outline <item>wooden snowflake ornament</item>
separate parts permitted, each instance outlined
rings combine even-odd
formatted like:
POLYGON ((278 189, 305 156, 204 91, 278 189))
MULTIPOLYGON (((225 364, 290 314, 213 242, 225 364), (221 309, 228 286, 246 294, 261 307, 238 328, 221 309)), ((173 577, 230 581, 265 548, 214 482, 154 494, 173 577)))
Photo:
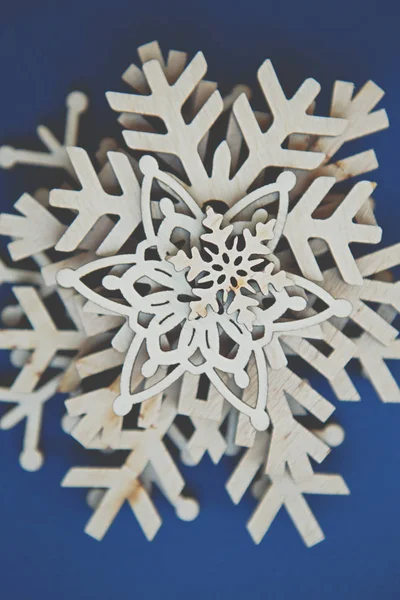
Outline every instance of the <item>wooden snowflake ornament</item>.
POLYGON ((378 244, 383 234, 374 217, 373 183, 364 180, 351 185, 350 179, 378 167, 373 149, 338 161, 333 156, 347 142, 387 127, 386 111, 374 109, 384 92, 370 81, 355 96, 352 83, 335 82, 329 116, 316 116, 317 81, 308 78, 290 100, 286 97, 269 59, 259 68, 258 79, 268 109, 264 112, 252 109, 250 89, 238 85, 223 99, 214 83, 204 79, 208 64, 200 52, 188 63, 186 53, 171 51, 165 61, 156 42, 138 48, 142 66, 131 65, 122 76, 132 92, 107 92, 108 103, 119 115, 126 146, 108 138, 99 139, 99 150, 94 158, 76 144, 78 116, 87 106, 80 95, 71 95, 64 146, 47 137, 49 158, 1 148, 2 163, 34 161, 63 168, 73 177, 48 194, 23 195, 15 206, 21 215, 0 215, 0 232, 12 238, 8 248, 14 261, 30 257, 38 267, 29 272, 2 265, 1 281, 12 283, 23 310, 15 305, 3 310, 2 348, 13 348, 15 365, 21 369, 13 384, 0 388, 0 400, 17 404, 0 422, 3 428, 28 419, 21 465, 32 470, 42 465, 38 436, 42 408, 55 389, 70 395, 62 427, 85 448, 102 452, 126 451, 126 458, 109 468, 72 468, 61 485, 90 488, 88 501, 95 511, 85 531, 101 540, 126 499, 148 539, 153 539, 162 522, 150 494, 156 486, 185 521, 197 517, 198 502, 186 493, 184 480, 169 450, 173 444, 184 464, 194 466, 207 454, 216 464, 225 455, 240 455, 226 488, 236 504, 250 488, 259 503, 247 526, 252 539, 259 544, 281 506, 285 507, 307 546, 323 540, 322 531, 303 496, 308 493, 344 495, 350 492, 340 475, 315 472, 311 458, 320 464, 334 446, 344 442, 343 429, 332 423, 310 429, 307 416, 326 424, 335 406, 313 388, 313 369, 325 377, 339 400, 360 400, 347 364, 355 358, 384 402, 400 402, 400 391, 385 361, 400 358, 395 317, 400 309, 398 287, 389 270, 400 264, 399 245, 359 256, 357 244, 378 244), (309 381, 299 375, 297 357, 310 366, 309 381), (64 322, 58 331, 59 308, 51 308, 53 295, 61 302, 64 322), (347 189, 336 190, 336 183, 347 180, 347 189), (27 332, 23 311, 34 329, 27 332))
POLYGON ((203 373, 231 405, 250 417, 255 429, 266 430, 270 422, 265 410, 267 395, 267 361, 263 350, 270 342, 274 333, 310 328, 332 316, 347 317, 351 312, 351 304, 345 300, 337 300, 314 283, 280 269, 279 261, 272 253, 285 226, 289 191, 294 187, 295 177, 290 173, 282 173, 275 184, 264 186, 239 201, 236 210, 229 210, 225 215, 226 223, 259 200, 272 194, 279 194, 279 207, 276 219, 256 223, 254 235, 247 227, 231 241, 232 224, 220 228, 224 217, 209 207, 205 215, 181 184, 167 174, 161 172, 155 159, 147 156, 141 159, 140 167, 143 174, 141 208, 145 240, 139 243, 135 254, 114 256, 89 263, 75 270, 67 269, 59 271, 57 281, 64 287, 73 287, 90 301, 116 314, 126 316, 134 337, 126 357, 121 376, 121 392, 114 404, 115 413, 126 415, 135 403, 144 401, 162 392, 186 371, 195 375, 203 373), (167 366, 173 369, 155 384, 136 394, 131 394, 132 371, 143 343, 149 357, 141 367, 142 374, 149 379, 161 368, 167 366), (106 275, 101 282, 107 290, 119 291, 126 303, 103 297, 83 283, 82 279, 96 271, 117 266, 128 267, 121 276, 106 275), (219 373, 231 374, 238 388, 247 388, 250 384, 247 367, 252 357, 257 365, 257 399, 255 408, 244 402, 224 382, 219 373), (151 211, 151 191, 154 178, 182 203, 191 215, 177 212, 171 199, 165 197, 160 200, 159 209, 163 217, 156 233, 151 211), (284 315, 301 312, 307 307, 307 300, 295 291, 309 292, 326 303, 327 308, 312 316, 288 319, 284 315), (175 254, 176 244, 184 242, 183 231, 188 235, 190 257, 181 249, 175 254), (163 349, 162 338, 170 338, 173 331, 176 339, 172 348, 163 349), (146 283, 151 288, 143 295, 135 288, 146 283), (157 253, 157 260, 147 258, 149 251, 157 253), (235 346, 224 353, 225 347, 230 340, 235 346), (272 305, 263 309, 263 302, 272 299, 272 305), (239 250, 239 239, 243 239, 243 249, 239 250))

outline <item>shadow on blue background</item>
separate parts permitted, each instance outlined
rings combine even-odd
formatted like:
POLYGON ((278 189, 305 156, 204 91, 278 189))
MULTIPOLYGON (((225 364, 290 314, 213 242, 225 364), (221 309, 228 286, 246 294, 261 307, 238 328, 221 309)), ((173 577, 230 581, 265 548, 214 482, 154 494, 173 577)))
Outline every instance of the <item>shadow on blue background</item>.
MULTIPOLYGON (((203 510, 195 523, 185 523, 176 519, 171 508, 160 498, 159 508, 165 522, 153 544, 146 541, 126 506, 101 544, 82 533, 90 514, 83 490, 62 490, 58 484, 69 467, 81 462, 82 452, 59 428, 62 398, 50 405, 46 416, 43 447, 47 457, 44 468, 34 475, 22 471, 17 463, 22 431, 1 432, 0 439, 0 591, 1 600, 154 598, 193 599, 263 599, 390 600, 400 599, 400 460, 399 442, 400 406, 382 406, 367 381, 356 381, 364 401, 360 404, 341 404, 334 415, 347 431, 346 442, 324 462, 324 470, 343 474, 353 494, 349 497, 308 497, 328 539, 307 551, 285 512, 281 512, 262 543, 254 547, 244 527, 253 505, 249 499, 235 508, 223 488, 231 467, 229 459, 214 467, 206 458, 198 469, 183 469, 189 485, 198 494, 203 510)), ((371 176, 379 185, 376 196, 380 224, 384 227, 386 244, 397 241, 400 212, 398 184, 400 110, 398 9, 389 2, 357 1, 340 2, 248 1, 236 6, 226 0, 193 2, 74 0, 15 2, 3 6, 0 30, 2 85, 0 96, 1 142, 36 148, 35 126, 42 121, 62 132, 61 113, 67 91, 81 88, 91 95, 91 110, 85 124, 88 139, 97 127, 103 135, 116 135, 115 115, 107 108, 103 93, 108 89, 123 90, 120 74, 136 57, 136 46, 157 38, 164 49, 203 50, 209 63, 209 77, 221 82, 223 91, 238 82, 254 85, 256 70, 264 58, 271 57, 288 95, 308 76, 313 76, 324 86, 323 102, 327 103, 334 78, 363 83, 371 77, 388 92, 383 103, 391 119, 391 129, 365 142, 375 147, 382 167, 371 176)), ((0 174, 1 210, 9 209, 21 193, 52 181, 47 172, 20 168, 0 174)))

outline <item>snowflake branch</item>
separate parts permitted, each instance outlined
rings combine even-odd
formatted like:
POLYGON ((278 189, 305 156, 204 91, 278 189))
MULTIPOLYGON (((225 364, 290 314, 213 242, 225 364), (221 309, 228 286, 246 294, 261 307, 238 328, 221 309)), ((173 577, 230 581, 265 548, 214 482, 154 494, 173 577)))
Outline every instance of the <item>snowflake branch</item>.
POLYGON ((0 330, 0 347, 10 349, 15 348, 33 350, 31 358, 25 363, 13 385, 13 391, 28 393, 34 389, 43 373, 48 366, 58 350, 77 350, 85 337, 80 331, 72 330, 58 330, 45 307, 37 291, 33 288, 25 286, 13 287, 13 292, 32 326, 32 329, 16 329, 0 330))
POLYGON ((398 331, 364 302, 373 302, 392 306, 400 313, 400 282, 394 283, 367 278, 400 264, 400 243, 392 246, 364 256, 356 260, 357 266, 363 278, 362 286, 353 286, 346 283, 341 279, 339 272, 335 268, 324 271, 324 277, 323 288, 339 297, 349 300, 353 306, 353 311, 350 317, 357 325, 367 332, 383 345, 387 346, 393 342, 398 335, 398 331))
POLYGON ((334 176, 338 182, 366 173, 377 168, 378 164, 374 150, 369 150, 332 162, 332 158, 346 142, 351 141, 382 130, 390 126, 385 109, 371 112, 380 101, 384 94, 383 90, 372 81, 367 82, 353 98, 354 84, 342 81, 336 81, 334 86, 330 113, 331 117, 347 119, 347 125, 344 131, 336 137, 332 138, 321 137, 314 139, 297 137, 290 140, 290 148, 297 148, 306 146, 309 150, 323 152, 325 157, 321 165, 312 172, 296 172, 297 183, 292 193, 295 196, 305 191, 314 179, 323 176, 334 176))
POLYGON ((167 129, 167 134, 162 134, 145 131, 132 131, 126 130, 122 133, 129 148, 175 155, 180 159, 193 188, 200 193, 201 188, 208 185, 208 175, 200 156, 198 147, 223 109, 223 101, 218 91, 214 91, 201 107, 190 123, 186 123, 181 112, 183 104, 196 89, 201 81, 207 69, 207 65, 202 53, 198 53, 191 62, 184 70, 174 84, 170 85, 161 65, 156 59, 144 63, 143 71, 152 94, 145 96, 112 92, 107 92, 107 98, 112 109, 120 112, 156 116, 162 119, 167 129))
POLYGON ((151 464, 160 483, 161 489, 166 496, 173 504, 177 504, 184 486, 184 482, 162 439, 169 428, 176 414, 175 400, 169 399, 164 404, 156 423, 150 428, 146 430, 130 431, 122 431, 119 436, 115 437, 111 447, 118 449, 127 449, 131 451, 125 463, 119 468, 96 469, 74 468, 68 472, 62 483, 62 487, 92 487, 108 489, 85 529, 86 533, 98 540, 102 539, 125 501, 129 503, 148 540, 153 539, 161 524, 161 520, 143 485, 139 479, 148 465, 151 464))
POLYGON ((328 246, 344 281, 353 285, 362 285, 362 278, 348 245, 353 242, 376 244, 381 240, 382 232, 380 227, 354 223, 353 219, 357 213, 368 200, 374 188, 373 184, 365 181, 357 183, 329 218, 323 219, 312 218, 314 211, 321 203, 336 182, 335 178, 319 177, 309 188, 288 215, 283 234, 288 241, 303 275, 308 279, 323 280, 323 276, 310 245, 309 239, 317 238, 323 240, 328 246))
POLYGON ((42 143, 48 148, 48 153, 33 151, 16 149, 10 146, 4 146, 0 147, 0 166, 4 168, 11 168, 17 164, 26 164, 38 166, 53 167, 61 168, 74 177, 75 174, 69 159, 66 148, 71 145, 76 145, 78 138, 78 132, 80 116, 87 110, 88 102, 86 95, 79 91, 75 91, 68 94, 66 101, 67 111, 64 140, 61 144, 50 130, 46 127, 42 125, 38 126, 37 131, 38 136, 42 143))
POLYGON ((19 199, 14 206, 23 216, 19 216, 5 213, 0 214, 0 235, 4 235, 12 237, 13 241, 7 245, 11 258, 16 261, 32 256, 55 246, 67 228, 59 222, 44 206, 29 194, 25 193, 19 199))
POLYGON ((245 195, 248 189, 261 171, 270 166, 306 169, 316 169, 324 159, 324 153, 305 150, 294 150, 281 148, 284 141, 292 133, 305 133, 311 135, 336 136, 341 134, 346 125, 346 120, 320 117, 307 114, 307 110, 319 92, 320 86, 315 80, 309 79, 305 81, 294 96, 289 100, 285 97, 271 62, 267 60, 259 69, 258 76, 261 88, 271 110, 273 117, 272 123, 266 132, 262 131, 245 95, 240 96, 233 105, 233 112, 249 151, 249 156, 239 170, 233 177, 227 191, 227 197, 221 198, 231 205, 245 195))
POLYGON ((57 390, 60 377, 54 378, 38 389, 29 393, 19 391, 15 391, 15 385, 10 389, 0 388, 0 402, 9 402, 17 404, 0 419, 0 429, 9 429, 17 425, 24 419, 26 420, 23 445, 23 449, 20 455, 20 464, 26 470, 31 471, 35 471, 41 468, 44 459, 42 453, 39 449, 39 442, 42 423, 43 407, 53 397, 57 390))
POLYGON ((97 254, 103 256, 115 254, 129 238, 141 221, 140 206, 140 188, 136 177, 128 159, 123 153, 108 151, 107 155, 118 182, 122 190, 122 195, 115 195, 107 193, 103 188, 99 178, 86 152, 80 148, 68 148, 68 154, 82 187, 81 191, 59 189, 51 191, 50 198, 50 205, 77 211, 78 215, 56 246, 56 250, 70 252, 77 248, 103 215, 117 215, 119 219, 97 249, 97 254))

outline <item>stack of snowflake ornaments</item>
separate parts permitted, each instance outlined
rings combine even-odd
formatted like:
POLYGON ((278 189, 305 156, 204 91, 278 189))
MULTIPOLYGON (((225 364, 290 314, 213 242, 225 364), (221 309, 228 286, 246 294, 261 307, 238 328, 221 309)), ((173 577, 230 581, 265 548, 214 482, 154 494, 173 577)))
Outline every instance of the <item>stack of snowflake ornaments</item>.
POLYGON ((320 88, 316 81, 308 78, 290 100, 286 98, 270 61, 264 61, 257 74, 265 102, 265 113, 252 109, 249 88, 237 86, 223 99, 214 83, 204 79, 208 65, 200 52, 189 63, 185 52, 170 51, 166 63, 156 42, 138 48, 142 66, 131 65, 122 76, 130 91, 106 93, 111 108, 118 113, 125 144, 104 138, 94 158, 77 146, 79 118, 88 106, 85 96, 77 91, 68 96, 65 141, 61 144, 45 126, 37 131, 48 152, 25 151, 3 146, 0 151, 1 166, 28 163, 63 169, 67 175, 61 189, 25 194, 15 203, 16 214, 1 214, 0 232, 12 238, 8 248, 14 265, 1 264, 1 282, 11 284, 16 301, 2 311, 1 347, 9 349, 18 374, 11 386, 0 388, 0 400, 12 404, 0 420, 3 430, 26 420, 20 463, 26 470, 38 470, 44 461, 39 445, 42 411, 58 391, 67 394, 64 428, 87 450, 127 451, 121 467, 69 469, 62 486, 88 488, 94 511, 85 532, 101 540, 124 502, 128 502, 147 538, 152 539, 162 524, 151 494, 156 485, 184 520, 196 518, 198 502, 183 493, 185 485, 174 451, 186 465, 197 465, 206 452, 216 464, 226 454, 238 454, 238 461, 225 487, 236 504, 250 487, 259 504, 246 526, 255 542, 260 542, 280 508, 284 506, 307 546, 323 540, 323 533, 305 499, 306 494, 348 494, 348 488, 340 475, 315 472, 310 459, 320 463, 343 438, 341 427, 332 423, 313 430, 302 417, 310 414, 324 425, 335 407, 296 372, 296 356, 318 372, 326 378, 339 401, 360 399, 346 365, 356 358, 383 402, 400 402, 400 392, 384 360, 400 358, 400 348, 393 322, 399 309, 400 296, 389 270, 400 262, 400 244, 358 256, 357 244, 379 244, 382 233, 374 218, 373 184, 365 180, 349 185, 345 194, 335 184, 366 173, 378 167, 373 149, 334 162, 334 156, 345 143, 388 127, 385 110, 374 110, 384 92, 371 81, 355 94, 352 83, 335 82, 329 117, 315 116, 315 100, 320 88), (17 261, 31 258, 32 270, 20 269, 17 261))

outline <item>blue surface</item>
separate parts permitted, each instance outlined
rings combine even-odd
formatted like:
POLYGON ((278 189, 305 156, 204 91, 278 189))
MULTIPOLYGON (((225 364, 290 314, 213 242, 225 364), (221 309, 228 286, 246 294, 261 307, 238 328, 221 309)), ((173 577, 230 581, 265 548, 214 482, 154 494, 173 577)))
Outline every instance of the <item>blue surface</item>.
MULTIPOLYGON (((340 404, 335 416, 348 432, 345 443, 324 462, 325 470, 343 474, 352 491, 351 497, 309 497, 311 505, 326 534, 326 541, 307 551, 283 510, 260 546, 254 547, 244 527, 252 508, 251 498, 234 508, 223 488, 232 465, 228 459, 215 468, 206 458, 198 469, 183 469, 191 488, 197 490, 203 509, 197 521, 188 524, 175 519, 171 508, 160 498, 159 507, 165 522, 153 544, 146 542, 128 508, 123 509, 102 544, 91 539, 82 532, 90 512, 84 501, 85 490, 62 490, 58 485, 69 466, 80 463, 84 454, 59 429, 62 401, 54 402, 46 416, 43 448, 48 456, 44 468, 34 475, 21 471, 17 462, 22 430, 0 433, 0 595, 2 600, 58 599, 104 600, 122 598, 191 600, 252 599, 397 600, 400 596, 400 459, 399 442, 400 406, 382 406, 367 382, 357 381, 364 400, 361 404, 340 404)), ((107 109, 103 94, 106 89, 122 90, 119 74, 136 58, 135 49, 139 44, 158 38, 165 49, 203 50, 210 64, 209 78, 220 80, 227 89, 235 82, 254 83, 256 69, 264 58, 271 57, 288 94, 307 76, 315 76, 325 88, 325 102, 335 77, 360 83, 371 77, 388 92, 383 104, 391 117, 391 129, 372 138, 382 167, 371 176, 380 183, 376 195, 379 221, 385 229, 385 243, 397 240, 400 213, 398 173, 400 126, 399 39, 397 3, 369 0, 328 3, 322 2, 249 0, 238 7, 228 0, 195 2, 120 0, 6 2, 1 11, 0 40, 2 83, 0 97, 1 142, 35 146, 34 131, 39 122, 62 127, 59 118, 66 93, 75 88, 90 92, 93 109, 85 130, 88 137, 97 122, 102 134, 115 134, 114 115, 107 109)), ((22 192, 49 181, 48 173, 25 169, 0 174, 1 210, 9 209, 22 192)))

